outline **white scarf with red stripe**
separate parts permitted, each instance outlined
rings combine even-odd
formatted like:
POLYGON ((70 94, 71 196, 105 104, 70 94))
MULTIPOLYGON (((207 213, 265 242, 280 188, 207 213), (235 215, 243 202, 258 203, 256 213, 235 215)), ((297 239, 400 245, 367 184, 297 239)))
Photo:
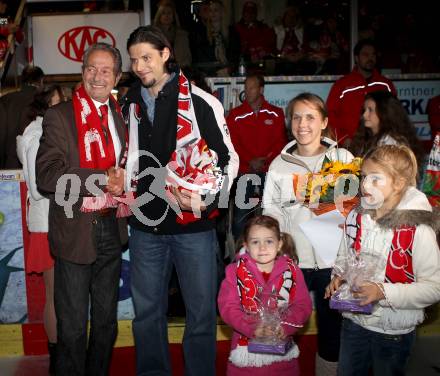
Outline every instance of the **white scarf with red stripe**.
MULTIPOLYGON (((180 70, 178 78, 178 84, 179 90, 177 108, 177 124, 176 149, 172 154, 166 168, 167 172, 166 183, 167 187, 173 186, 190 190, 203 194, 210 193, 214 194, 220 191, 224 180, 221 170, 217 165, 218 160, 216 152, 209 149, 205 141, 201 136, 192 101, 189 82, 180 70)), ((139 173, 139 150, 138 127, 134 126, 139 124, 141 120, 140 108, 138 104, 131 102, 128 117, 130 126, 129 135, 129 146, 130 152, 127 163, 127 191, 135 191, 139 173)), ((199 219, 193 212, 179 212, 177 221, 181 223, 188 223, 199 219)), ((173 195, 167 191, 167 196, 172 202, 176 201, 173 195)), ((215 210, 210 217, 217 214, 215 210)))

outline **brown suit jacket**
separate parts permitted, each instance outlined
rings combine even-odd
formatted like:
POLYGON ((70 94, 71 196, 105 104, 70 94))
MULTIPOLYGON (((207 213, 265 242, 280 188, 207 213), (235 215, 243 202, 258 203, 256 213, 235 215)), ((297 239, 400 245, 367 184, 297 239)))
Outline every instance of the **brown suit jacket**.
MULTIPOLYGON (((50 108, 46 113, 43 120, 43 134, 41 138, 36 160, 36 173, 38 189, 50 199, 49 220, 49 242, 52 254, 65 260, 80 264, 90 264, 96 260, 96 247, 94 233, 97 213, 84 213, 80 211, 82 197, 92 195, 85 186, 86 179, 93 174, 105 174, 104 170, 80 168, 80 163, 77 142, 77 132, 74 116, 73 105, 70 100, 50 108), (56 194, 58 181, 64 174, 75 174, 81 182, 79 194, 71 194, 69 183, 65 194, 56 194), (55 200, 74 201, 71 212, 73 217, 69 218, 64 206, 58 204, 55 200)), ((122 119, 112 107, 111 109, 115 124, 122 147, 121 156, 125 151, 125 131, 126 127, 122 119)), ((122 222, 123 236, 126 240, 126 229, 122 222)), ((99 188, 104 189, 103 185, 96 184, 99 188)))
POLYGON ((37 91, 35 87, 26 85, 19 91, 7 94, 0 99, 2 109, 0 111, 0 168, 11 169, 21 169, 22 167, 20 162, 18 159, 16 149, 16 137, 22 134, 24 130, 22 123, 26 117, 27 113, 37 91))

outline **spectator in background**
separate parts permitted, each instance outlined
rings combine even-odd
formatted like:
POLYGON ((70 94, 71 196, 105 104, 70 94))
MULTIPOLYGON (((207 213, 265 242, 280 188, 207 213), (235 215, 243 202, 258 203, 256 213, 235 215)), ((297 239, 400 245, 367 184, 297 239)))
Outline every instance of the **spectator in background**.
POLYGON ((276 36, 274 30, 263 22, 258 20, 257 21, 258 9, 257 4, 253 1, 245 1, 242 10, 242 16, 239 22, 235 24, 235 30, 238 34, 240 42, 240 52, 247 60, 253 63, 257 63, 266 57, 276 55, 276 36))
POLYGON ((242 232, 243 227, 253 209, 244 209, 240 207, 244 204, 248 204, 250 197, 261 198, 266 173, 271 162, 280 152, 287 142, 284 112, 281 108, 271 105, 264 97, 264 78, 260 75, 247 75, 245 82, 245 101, 238 107, 231 109, 226 120, 231 136, 232 142, 240 160, 237 182, 236 199, 234 209, 232 229, 233 234, 236 239, 242 232), (261 184, 255 185, 244 176, 248 174, 257 174, 261 180, 261 184), (240 190, 241 186, 246 188, 244 199, 240 190))
POLYGON ((194 3, 194 7, 196 18, 193 23, 191 29, 191 39, 199 34, 205 35, 208 22, 210 15, 210 2, 211 1, 207 0, 200 3, 194 3))
POLYGON ((377 91, 369 93, 365 96, 360 123, 350 146, 350 151, 356 156, 362 157, 369 151, 377 146, 388 145, 405 145, 411 148, 417 158, 418 166, 423 167, 424 156, 424 152, 420 143, 417 138, 416 129, 410 120, 407 112, 400 102, 394 95, 387 91, 377 91))
POLYGON ((428 103, 427 110, 428 118, 431 130, 431 139, 428 145, 424 145, 427 147, 425 148, 429 153, 433 141, 437 132, 440 132, 440 95, 431 98, 428 103))
POLYGON ((316 70, 314 64, 309 62, 307 58, 308 43, 306 30, 299 8, 294 5, 286 7, 281 20, 281 24, 275 26, 276 40, 276 44, 280 59, 277 63, 277 74, 297 75, 302 74, 311 74, 316 70))
POLYGON ((331 14, 324 18, 316 36, 316 39, 309 42, 309 59, 315 62, 317 67, 315 74, 336 74, 345 71, 343 68, 344 66, 348 67, 349 58, 348 55, 349 47, 348 42, 339 28, 337 17, 331 14))
POLYGON ((163 2, 159 7, 153 21, 153 25, 161 29, 161 30, 174 48, 176 60, 181 67, 191 66, 191 60, 192 60, 187 31, 183 30, 180 26, 179 19, 175 7, 172 2, 163 2))
POLYGON ((208 17, 205 21, 205 28, 200 27, 192 35, 191 42, 195 65, 199 69, 212 76, 229 76, 235 64, 239 54, 237 38, 230 35, 231 31, 228 26, 225 17, 225 10, 222 2, 218 0, 213 0, 208 3, 208 17))
POLYGON ((26 218, 29 234, 28 251, 25 255, 25 273, 42 273, 45 287, 45 302, 43 314, 44 329, 48 338, 48 347, 50 359, 49 372, 52 376, 55 372, 57 335, 56 326, 56 318, 54 304, 54 260, 50 252, 48 236, 49 199, 43 197, 38 191, 36 183, 35 162, 41 136, 43 132, 42 127, 43 116, 47 109, 65 100, 61 87, 57 85, 48 88, 36 94, 27 114, 26 119, 28 124, 22 136, 17 136, 17 155, 23 166, 23 172, 27 187, 27 209, 26 218))
POLYGON ((10 11, 9 6, 9 2, 6 0, 0 0, 0 39, 6 39, 11 34, 15 34, 16 39, 20 43, 23 39, 23 34, 21 30, 18 25, 13 22, 15 10, 10 11))
POLYGON ((13 169, 21 169, 21 164, 17 157, 16 146, 16 137, 22 134, 24 129, 20 129, 20 125, 23 124, 21 117, 27 114, 28 107, 34 99, 34 95, 43 88, 44 78, 44 74, 41 68, 28 66, 23 69, 21 76, 22 87, 19 91, 7 94, 0 98, 0 105, 2 108, 0 122, 0 133, 2 133, 2 138, 3 142, 0 146, 0 161, 3 161, 0 168, 13 169))
POLYGON ((397 96, 396 89, 391 81, 379 73, 376 69, 376 48, 374 42, 370 40, 360 40, 354 48, 354 58, 356 64, 351 73, 344 76, 335 82, 330 91, 327 101, 329 120, 329 125, 334 131, 338 143, 345 145, 349 145, 355 133, 358 126, 362 108, 366 94, 375 91, 385 90, 397 96))

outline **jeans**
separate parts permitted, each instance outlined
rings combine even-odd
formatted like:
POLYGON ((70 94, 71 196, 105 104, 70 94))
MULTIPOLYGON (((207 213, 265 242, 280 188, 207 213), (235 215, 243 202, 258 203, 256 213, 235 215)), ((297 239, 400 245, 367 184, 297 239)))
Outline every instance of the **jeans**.
POLYGON ((338 376, 368 376, 370 367, 372 366, 374 376, 404 376, 411 349, 415 339, 415 330, 407 334, 399 335, 392 335, 371 331, 360 326, 348 319, 344 319, 342 324, 340 356, 338 368, 338 376))
POLYGON ((156 235, 140 231, 132 228, 129 243, 130 254, 131 290, 135 313, 133 324, 133 331, 135 342, 137 375, 171 375, 170 359, 167 336, 167 321, 168 285, 173 263, 175 266, 181 289, 186 311, 186 322, 183 340, 183 349, 185 361, 185 375, 190 376, 215 375, 216 333, 216 288, 217 284, 216 257, 218 246, 215 230, 195 233, 172 235, 156 235))
POLYGON ((55 259, 54 295, 58 334, 56 374, 66 376, 77 376, 88 375, 92 376, 108 374, 112 351, 117 332, 117 306, 121 264, 121 245, 117 221, 115 217, 97 217, 95 227, 95 238, 97 249, 97 260, 91 264, 75 264, 59 258, 55 259), (87 346, 87 323, 89 315, 89 298, 90 300, 90 334, 87 346))
POLYGON ((340 335, 341 322, 342 318, 340 314, 337 310, 330 309, 328 299, 324 299, 325 289, 329 283, 331 278, 331 271, 330 267, 325 269, 302 269, 306 284, 309 290, 314 292, 314 299, 316 311, 318 334, 317 333, 318 349, 318 355, 326 361, 337 362, 339 357, 340 335))
POLYGON ((248 219, 256 215, 260 214, 261 202, 265 178, 265 173, 260 173, 258 174, 240 174, 236 180, 237 184, 235 192, 232 225, 232 233, 236 241, 243 233, 244 226, 248 219), (255 185, 253 184, 254 182, 250 180, 246 181, 246 175, 253 176, 258 176, 261 180, 261 184, 255 185), (259 203, 251 208, 247 209, 239 207, 244 205, 248 206, 251 198, 259 199, 259 203))

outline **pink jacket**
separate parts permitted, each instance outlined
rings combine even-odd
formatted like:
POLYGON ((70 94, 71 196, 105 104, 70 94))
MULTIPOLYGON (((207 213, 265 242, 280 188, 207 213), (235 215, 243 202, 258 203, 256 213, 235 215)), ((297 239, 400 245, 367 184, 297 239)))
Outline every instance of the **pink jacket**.
MULTIPOLYGON (((231 350, 236 349, 239 336, 242 334, 249 338, 253 338, 256 326, 256 323, 251 323, 245 319, 247 315, 242 309, 238 292, 236 270, 238 265, 234 262, 226 268, 226 276, 221 285, 218 300, 218 304, 221 316, 225 323, 232 327, 234 331, 231 346, 231 350)), ((312 304, 308 290, 305 284, 303 275, 300 269, 296 266, 296 291, 293 302, 290 302, 288 312, 285 321, 299 325, 306 323, 312 311, 312 304)), ((247 254, 239 256, 246 260, 248 269, 252 274, 264 293, 270 293, 274 284, 278 281, 279 277, 287 268, 288 256, 280 256, 276 261, 274 267, 267 283, 265 281, 254 260, 247 254)), ((287 335, 292 335, 299 329, 297 328, 283 324, 283 329, 287 335)))

